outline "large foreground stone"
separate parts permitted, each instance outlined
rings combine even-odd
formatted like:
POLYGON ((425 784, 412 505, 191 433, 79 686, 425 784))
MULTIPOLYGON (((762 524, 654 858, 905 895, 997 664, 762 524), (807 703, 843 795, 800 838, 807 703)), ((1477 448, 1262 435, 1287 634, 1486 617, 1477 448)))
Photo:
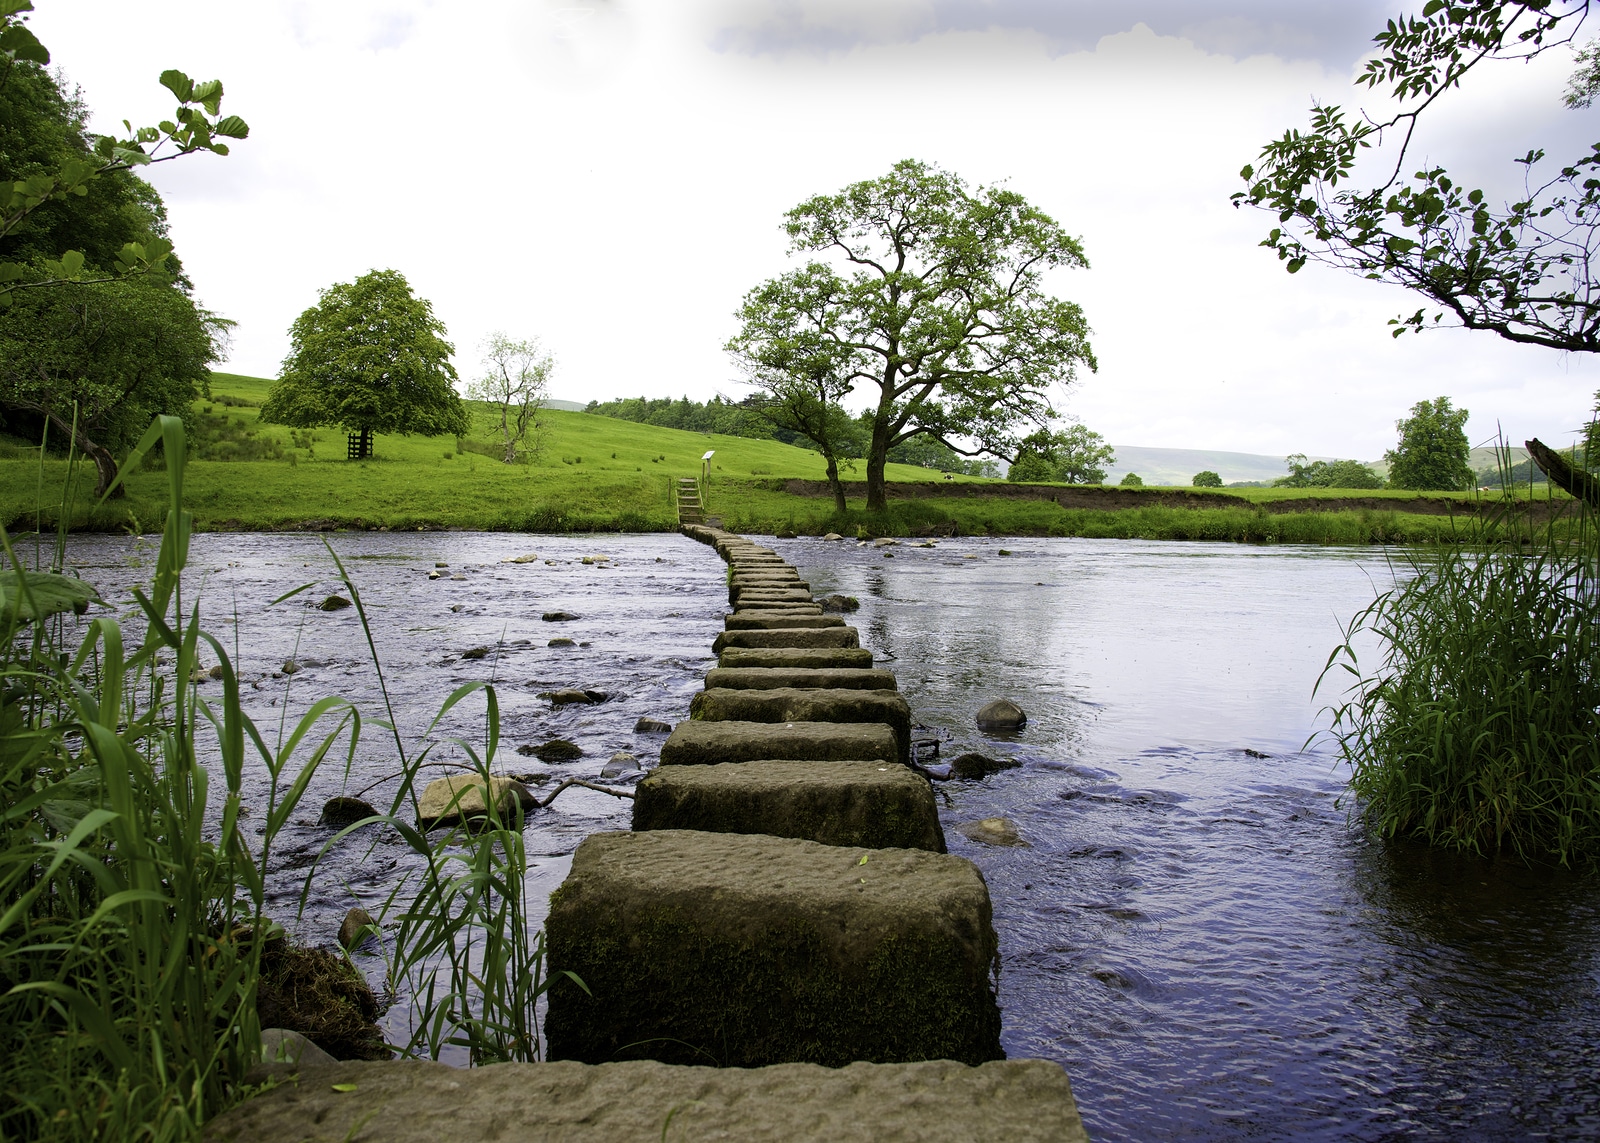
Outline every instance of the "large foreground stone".
POLYGON ((730 646, 720 652, 719 665, 726 669, 769 668, 830 669, 871 669, 874 659, 871 650, 855 647, 748 647, 730 646))
POLYGON ((945 853, 945 844, 932 789, 927 780, 903 766, 886 760, 818 762, 761 760, 724 766, 662 766, 637 785, 632 824, 634 830, 677 829, 801 838, 835 846, 921 849, 945 853))
POLYGON ((810 613, 791 613, 787 610, 767 609, 759 610, 737 611, 726 615, 724 627, 728 630, 777 630, 787 628, 807 628, 812 629, 844 626, 844 620, 839 616, 810 613))
POLYGON ((896 759, 899 745, 893 729, 884 724, 808 723, 775 724, 746 722, 689 722, 679 723, 663 745, 660 754, 660 765, 712 765, 769 759, 807 761, 846 761, 868 759, 896 759))
POLYGON ((881 669, 823 669, 811 667, 718 667, 709 671, 705 678, 705 688, 756 689, 791 688, 828 688, 897 690, 897 680, 893 672, 881 669))
POLYGON ((951 1059, 971 1064, 1002 1058, 994 985, 999 959, 987 888, 976 866, 958 857, 907 849, 866 850, 756 835, 661 830, 590 835, 577 849, 568 878, 553 895, 546 929, 552 986, 546 1028, 551 1058, 601 1062, 630 1057, 748 1067, 793 1061, 825 1064, 951 1059), (568 970, 582 978, 590 993, 558 975, 568 970))
POLYGON ((856 1063, 836 1069, 803 1063, 752 1069, 671 1066, 647 1060, 591 1065, 563 1062, 457 1069, 430 1062, 343 1063, 307 1071, 299 1082, 284 1083, 211 1120, 204 1132, 206 1143, 285 1143, 311 1139, 365 1143, 601 1143, 667 1140, 728 1140, 743 1143, 865 1143, 1088 1143, 1067 1077, 1057 1064, 1039 1060, 992 1061, 975 1068, 942 1060, 903 1064, 856 1063))
MULTIPOLYGON (((439 779, 428 783, 419 800, 419 823, 425 829, 456 823, 464 819, 486 817, 488 813, 484 792, 484 779, 478 774, 462 774, 439 779)), ((514 804, 519 801, 525 810, 536 804, 533 795, 519 782, 508 778, 492 777, 490 781, 500 817, 509 822, 514 814, 514 804)))
POLYGON ((826 629, 801 629, 793 628, 728 630, 718 634, 713 644, 713 652, 719 654, 729 648, 853 648, 859 647, 859 632, 852 626, 839 626, 826 629))
POLYGON ((711 689, 697 693, 691 701, 691 720, 714 722, 797 723, 835 722, 846 723, 883 723, 895 731, 897 741, 896 760, 909 766, 911 714, 905 699, 897 691, 832 688, 779 688, 767 690, 711 689))

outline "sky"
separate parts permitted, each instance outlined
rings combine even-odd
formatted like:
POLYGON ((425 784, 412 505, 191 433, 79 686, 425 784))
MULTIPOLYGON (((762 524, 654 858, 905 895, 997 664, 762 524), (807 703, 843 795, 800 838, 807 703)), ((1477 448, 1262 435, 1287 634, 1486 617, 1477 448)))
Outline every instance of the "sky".
MULTIPOLYGON (((480 345, 492 331, 537 338, 558 358, 551 395, 579 401, 627 396, 746 395, 724 350, 743 294, 790 267, 781 218, 803 199, 883 174, 902 157, 935 163, 975 185, 1008 184, 1082 240, 1091 266, 1053 274, 1050 290, 1084 307, 1100 368, 1054 396, 1057 409, 1119 444, 1375 459, 1396 442, 1395 422, 1418 401, 1446 395, 1471 410, 1469 437, 1568 443, 1593 406, 1600 375, 1596 362, 1454 329, 1392 339, 1387 321, 1419 306, 1405 291, 1312 265, 1290 278, 1260 242, 1273 218, 1229 204, 1242 167, 1318 102, 1375 107, 1373 93, 1351 87, 1371 37, 1397 9, 1367 0, 404 0, 253 0, 249 5, 162 0, 37 0, 32 26, 106 131, 171 116, 172 101, 155 77, 169 66, 226 83, 223 111, 245 117, 252 132, 227 158, 199 155, 149 169, 168 206, 173 238, 203 305, 238 323, 224 370, 274 377, 288 349, 288 327, 325 287, 380 267, 401 270, 447 326, 463 381, 481 371, 480 345)), ((1535 145, 1574 158, 1594 141, 1597 111, 1571 112, 1560 104, 1571 57, 1502 66, 1454 95, 1427 124, 1417 150, 1501 196, 1515 192, 1513 158, 1535 145)))

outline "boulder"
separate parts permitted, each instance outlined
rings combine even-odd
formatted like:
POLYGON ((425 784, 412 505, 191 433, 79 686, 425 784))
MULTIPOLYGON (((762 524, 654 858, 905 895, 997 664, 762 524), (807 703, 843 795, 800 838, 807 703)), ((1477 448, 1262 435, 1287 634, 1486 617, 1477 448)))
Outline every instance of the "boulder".
POLYGON ((281 673, 286 676, 295 674, 300 672, 302 668, 295 660, 291 659, 285 661, 281 669, 281 673))
POLYGON ((567 637, 557 637, 551 639, 547 642, 547 646, 554 648, 576 646, 576 641, 567 637))
POLYGON ((460 659, 467 660, 481 660, 487 657, 490 652, 491 648, 484 646, 477 646, 461 652, 460 659))
POLYGON ((1007 818, 999 817, 992 817, 977 821, 958 824, 955 829, 970 840, 991 846, 1014 847, 1020 846, 1026 847, 1028 843, 1022 840, 1015 824, 1007 818))
POLYGON ((817 600, 824 612, 833 613, 843 613, 854 612, 861 606, 858 598, 835 593, 821 598, 817 600))
MULTIPOLYGON (((430 782, 425 788, 419 802, 419 824, 425 829, 454 824, 466 819, 486 817, 488 813, 483 776, 474 773, 453 775, 430 782)), ((520 783, 508 778, 493 777, 489 779, 497 810, 504 822, 513 819, 513 802, 520 802, 524 809, 532 808, 535 801, 532 794, 520 783)))
POLYGON ((312 1138, 382 1140, 388 1143, 485 1143, 518 1139, 578 1143, 588 1140, 654 1140, 670 1125, 669 1139, 676 1140, 737 1140, 741 1143, 898 1143, 1088 1143, 1066 1074, 1053 1061, 998 1059, 973 1068, 947 1059, 901 1064, 854 1063, 838 1069, 804 1063, 750 1069, 667 1065, 646 1060, 589 1065, 574 1062, 512 1063, 465 1069, 427 1061, 347 1062, 316 1070, 316 1082, 282 1083, 231 1108, 205 1125, 205 1143, 274 1143, 312 1138))
POLYGON ((781 648, 859 648, 859 634, 855 628, 841 624, 827 629, 730 629, 718 634, 713 644, 713 652, 719 654, 730 648, 772 649, 781 648))
POLYGON ((569 612, 557 610, 543 613, 541 617, 544 622, 563 622, 577 620, 579 616, 569 612))
POLYGON ((980 780, 994 773, 1019 767, 1020 763, 1013 759, 995 759, 976 752, 967 752, 953 759, 950 764, 952 774, 959 779, 980 780))
POLYGON ((355 948, 366 940, 378 927, 377 921, 364 908, 354 907, 348 911, 340 927, 338 934, 339 945, 348 950, 355 948))
POLYGON ((662 720, 649 717, 641 717, 635 724, 633 731, 636 734, 670 734, 673 728, 671 724, 662 720))
POLYGON ((897 745, 892 758, 904 764, 910 762, 911 713, 905 699, 896 691, 835 688, 777 688, 760 690, 713 689, 698 692, 691 701, 691 719, 715 722, 793 723, 822 722, 855 723, 881 723, 895 730, 897 745))
POLYGON ((801 838, 829 845, 879 848, 904 848, 946 852, 932 789, 920 775, 892 761, 756 761, 724 765, 661 767, 639 784, 633 807, 633 830, 682 829, 801 838))
POLYGON ((756 689, 791 688, 829 688, 897 690, 897 681, 893 672, 879 669, 822 669, 806 667, 779 667, 727 668, 719 667, 709 671, 705 678, 705 688, 756 689))
POLYGON ((734 612, 725 617, 726 630, 777 630, 787 628, 824 628, 845 626, 842 617, 808 613, 792 613, 775 611, 743 610, 734 612))
POLYGON ((1013 731, 1021 729, 1026 723, 1026 714, 1019 705, 1009 699, 1002 698, 985 705, 976 713, 976 721, 979 728, 988 731, 1013 731))
POLYGON ((732 763, 760 760, 839 761, 897 757, 898 744, 892 728, 880 723, 799 723, 785 724, 687 721, 678 724, 660 750, 661 766, 732 763))
POLYGON ((532 755, 547 763, 556 763, 572 761, 584 755, 582 749, 572 742, 562 739, 553 739, 536 746, 530 745, 517 746, 517 752, 525 756, 532 755))
POLYGON ((358 798, 341 796, 328 799, 324 804, 319 820, 319 824, 330 827, 341 828, 370 817, 375 816, 377 812, 370 803, 358 798))
POLYGON ((612 756, 602 768, 600 778, 615 778, 640 769, 638 759, 633 754, 625 752, 618 752, 612 756))
POLYGON ((575 688, 561 688, 556 690, 538 693, 538 697, 547 699, 557 706, 573 704, 596 704, 604 702, 608 697, 605 692, 575 688))
POLYGON ((762 668, 871 669, 874 659, 870 650, 854 647, 783 647, 761 648, 727 647, 720 652, 719 666, 726 669, 762 668))
POLYGON ((792 1062, 842 1066, 854 1061, 889 1062, 948 1058, 972 1065, 1003 1058, 993 980, 999 958, 987 888, 976 866, 958 857, 912 849, 866 850, 777 837, 673 830, 593 834, 579 845, 564 884, 553 894, 546 929, 551 988, 546 1026, 550 1058, 600 1062, 631 1054, 682 1064, 713 1058, 726 1068, 792 1062), (586 982, 587 992, 562 977, 570 971, 586 982))

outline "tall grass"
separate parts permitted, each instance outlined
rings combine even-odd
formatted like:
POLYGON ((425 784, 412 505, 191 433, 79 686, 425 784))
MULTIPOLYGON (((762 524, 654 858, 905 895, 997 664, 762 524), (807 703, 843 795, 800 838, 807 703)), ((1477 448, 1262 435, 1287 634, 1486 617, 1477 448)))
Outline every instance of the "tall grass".
MULTIPOLYGON (((193 1140, 207 1119, 244 1095, 243 1076, 261 1057, 254 1002, 268 936, 278 931, 263 909, 274 842, 329 759, 353 759, 361 728, 360 714, 341 698, 321 698, 271 746, 241 708, 239 678, 225 646, 201 628, 198 604, 186 606, 183 587, 192 523, 184 504, 185 438, 180 420, 163 416, 154 423, 122 468, 132 472, 158 443, 166 461, 169 501, 153 582, 134 593, 144 637, 131 647, 115 617, 68 618, 97 601, 92 587, 63 574, 63 535, 46 562, 41 545, 32 568, 0 533, 9 568, 0 572, 0 1035, 0 1138, 30 1140, 193 1140), (221 699, 205 699, 193 683, 206 647, 218 665, 207 676, 221 683, 221 699), (268 790, 248 832, 242 798, 248 776, 268 790)), ((435 1054, 447 1042, 467 1044, 475 1060, 530 1058, 538 1052, 534 1007, 542 987, 542 943, 527 932, 520 822, 491 809, 488 831, 432 839, 406 823, 424 750, 407 767, 386 819, 425 857, 413 901, 390 900, 401 913, 394 957, 401 979, 421 991, 419 1033, 402 1050, 435 1054), (423 986, 432 964, 441 958, 451 967, 441 986, 423 986)), ((487 688, 486 750, 472 758, 486 779, 498 733, 494 690, 487 688)), ((437 721, 474 688, 463 688, 445 702, 437 721)), ((378 724, 399 736, 391 711, 378 724)))
POLYGON ((1411 557, 1407 578, 1355 616, 1328 664, 1354 678, 1343 702, 1334 707, 1331 733, 1352 772, 1351 786, 1360 817, 1379 835, 1415 837, 1439 846, 1485 854, 1506 851, 1528 859, 1554 859, 1564 864, 1600 855, 1600 540, 1590 509, 1579 505, 1540 524, 1513 502, 1478 526, 1466 543, 1411 557), (1374 635, 1381 650, 1377 669, 1366 673, 1356 658, 1355 643, 1374 635))

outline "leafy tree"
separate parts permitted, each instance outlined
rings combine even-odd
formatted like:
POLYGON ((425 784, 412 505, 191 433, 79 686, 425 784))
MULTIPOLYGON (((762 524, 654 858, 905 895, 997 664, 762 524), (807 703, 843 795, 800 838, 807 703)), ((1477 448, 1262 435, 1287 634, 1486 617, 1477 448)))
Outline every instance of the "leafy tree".
POLYGON ((172 249, 163 229, 142 227, 143 218, 159 200, 138 180, 125 177, 133 169, 203 151, 226 155, 230 148, 224 140, 246 138, 249 127, 237 116, 221 116, 222 82, 215 80, 197 83, 178 70, 163 71, 159 81, 180 101, 173 117, 154 127, 129 128, 127 138, 88 136, 80 102, 63 97, 54 81, 42 70, 51 56, 26 25, 31 0, 0 0, 0 308, 7 307, 18 292, 70 282, 103 282, 130 275, 167 271, 172 249), (131 198, 148 209, 132 211, 132 238, 119 208, 131 198))
MULTIPOLYGON (((1541 166, 1545 152, 1531 148, 1520 160, 1525 190, 1517 200, 1496 208, 1481 189, 1469 190, 1431 163, 1407 180, 1403 177, 1423 114, 1478 66, 1497 61, 1525 61, 1570 42, 1588 13, 1589 0, 1428 0, 1420 16, 1394 19, 1374 39, 1381 53, 1367 63, 1357 82, 1387 92, 1396 108, 1388 115, 1347 118, 1338 106, 1314 107, 1309 131, 1292 130, 1265 147, 1258 163, 1242 169, 1247 186, 1233 201, 1275 212, 1278 222, 1262 244, 1274 250, 1292 274, 1310 260, 1406 287, 1425 298, 1431 305, 1391 321, 1396 336, 1445 320, 1468 329, 1490 330, 1511 341, 1585 353, 1600 350, 1600 296, 1591 275, 1600 236, 1592 222, 1600 208, 1600 143, 1551 174, 1541 166), (1371 147, 1382 161, 1375 185, 1362 190, 1350 185, 1359 153, 1371 147)), ((1583 53, 1567 102, 1585 107, 1600 88, 1600 56, 1593 45, 1583 53)))
POLYGON ((1222 487, 1223 482, 1219 474, 1211 470, 1203 470, 1192 477, 1192 487, 1200 487, 1217 488, 1222 487))
POLYGON ((513 464, 532 431, 534 435, 533 455, 538 453, 538 416, 548 395, 548 379, 555 363, 552 355, 542 349, 537 339, 514 341, 502 332, 494 332, 483 346, 484 374, 469 386, 467 395, 497 406, 500 414, 500 427, 504 443, 504 462, 513 464))
POLYGON ((1130 472, 1123 476, 1119 483, 1120 487, 1142 487, 1144 483, 1136 473, 1130 472))
POLYGON ((260 420, 302 428, 338 426, 367 440, 373 434, 465 435, 470 419, 455 389, 457 374, 449 359, 454 351, 428 301, 416 297, 404 276, 395 270, 374 270, 350 283, 339 283, 321 291, 319 303, 303 312, 290 329, 291 351, 261 410, 260 420))
POLYGON ((1376 489, 1383 487, 1383 480, 1365 464, 1354 460, 1319 461, 1308 462, 1304 454, 1293 454, 1285 459, 1290 473, 1273 481, 1273 486, 1299 488, 1320 487, 1337 488, 1376 489))
POLYGON ((1461 490, 1471 486, 1475 477, 1469 465, 1470 445, 1463 428, 1469 416, 1467 409, 1453 409, 1449 397, 1441 397, 1432 402, 1424 400, 1413 406, 1411 416, 1396 422, 1400 437, 1397 449, 1386 452, 1385 458, 1389 465, 1389 483, 1396 488, 1420 490, 1461 490))
POLYGON ((743 326, 726 348, 746 369, 779 368, 790 358, 823 370, 844 385, 875 389, 866 465, 868 511, 885 510, 884 470, 891 448, 918 435, 930 435, 962 455, 1013 453, 1015 427, 1053 415, 1045 395, 1052 385, 1071 385, 1079 363, 1096 368, 1081 308, 1043 293, 1042 278, 1053 267, 1088 265, 1079 243, 1015 192, 1000 188, 969 190, 959 177, 918 161, 903 160, 883 177, 850 185, 838 194, 817 196, 792 209, 785 217, 791 255, 823 256, 749 291, 738 313, 743 326))
POLYGON ((1080 424, 1074 424, 1061 431, 1040 430, 1023 439, 1008 475, 1008 480, 1019 482, 1055 481, 1074 484, 1102 484, 1106 477, 1104 466, 1115 462, 1114 451, 1099 434, 1080 424))
POLYGON ((218 359, 221 339, 230 323, 198 309, 185 293, 151 277, 96 285, 65 284, 51 290, 19 292, 10 308, 0 313, 0 404, 7 426, 17 431, 25 418, 48 423, 50 434, 63 441, 69 440, 96 465, 97 496, 105 493, 118 468, 114 455, 132 446, 157 413, 190 417, 193 400, 209 388, 208 366, 218 359))

